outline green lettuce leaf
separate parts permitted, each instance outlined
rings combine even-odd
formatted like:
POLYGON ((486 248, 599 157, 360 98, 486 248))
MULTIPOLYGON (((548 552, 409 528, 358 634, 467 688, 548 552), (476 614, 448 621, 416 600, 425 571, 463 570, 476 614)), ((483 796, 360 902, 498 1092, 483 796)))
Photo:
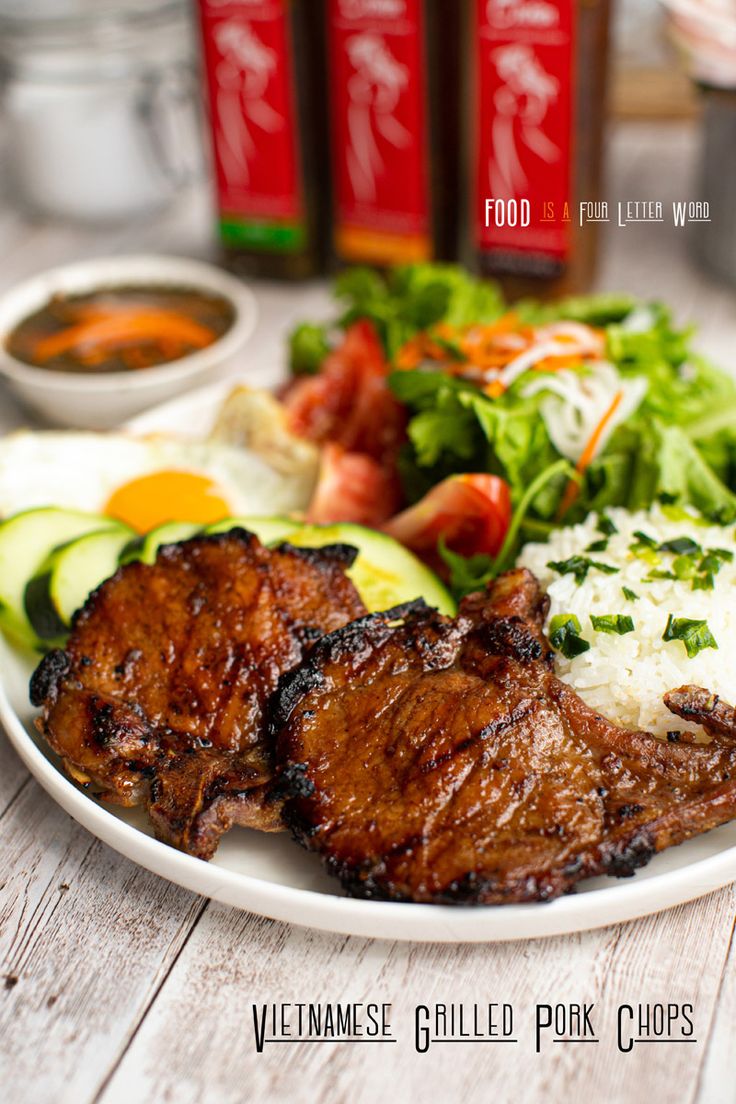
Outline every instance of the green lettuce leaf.
POLYGON ((632 475, 631 490, 626 504, 632 509, 646 508, 654 501, 664 501, 679 506, 691 505, 708 517, 724 525, 736 520, 736 495, 719 478, 689 438, 684 430, 676 426, 666 426, 653 419, 647 433, 642 433, 632 475))
POLYGON ((600 327, 624 320, 637 307, 637 301, 631 296, 624 293, 601 293, 593 295, 568 297, 552 303, 543 303, 533 300, 525 300, 515 304, 515 309, 523 321, 533 324, 563 320, 577 321, 600 327))
MULTIPOLYGON (((569 319, 604 328, 607 357, 623 376, 645 378, 649 387, 637 411, 613 433, 604 450, 584 472, 575 502, 565 514, 564 523, 576 522, 592 510, 601 512, 612 506, 644 509, 656 501, 697 508, 709 517, 727 521, 736 518, 736 380, 692 353, 692 329, 675 326, 667 308, 659 303, 641 304, 623 293, 573 297, 553 303, 522 302, 514 306, 522 321, 533 323, 569 319)), ((470 383, 443 373, 421 369, 393 372, 388 385, 409 410, 408 439, 398 462, 407 499, 414 501, 447 475, 470 471, 495 473, 509 481, 514 507, 525 501, 524 534, 541 538, 556 523, 568 479, 564 468, 553 468, 560 459, 541 414, 542 394, 524 398, 526 375, 498 398, 490 399, 470 383), (531 486, 537 487, 529 502, 524 498, 531 486), (535 482, 552 467, 553 477, 535 482)), ((348 269, 337 279, 334 292, 342 307, 339 326, 364 317, 373 321, 390 361, 415 334, 443 322, 456 326, 492 322, 506 309, 497 287, 471 276, 459 266, 433 263, 401 266, 384 275, 367 268, 348 269)), ((291 342, 292 363, 296 372, 314 371, 327 351, 329 330, 307 324, 296 329, 291 342)), ((458 355, 449 341, 448 360, 458 355)), ((468 577, 483 574, 475 564, 468 577)))
POLYGON ((440 321, 460 325, 476 322, 491 322, 504 312, 505 305, 497 285, 477 279, 459 266, 448 264, 429 263, 399 266, 383 276, 370 269, 360 267, 346 270, 335 282, 335 295, 345 306, 339 323, 345 327, 358 318, 368 318, 373 322, 382 341, 388 358, 392 360, 403 345, 417 333, 440 321))
POLYGON ((292 374, 299 375, 316 374, 330 350, 327 334, 327 327, 309 323, 301 323, 292 332, 289 338, 289 363, 292 374))

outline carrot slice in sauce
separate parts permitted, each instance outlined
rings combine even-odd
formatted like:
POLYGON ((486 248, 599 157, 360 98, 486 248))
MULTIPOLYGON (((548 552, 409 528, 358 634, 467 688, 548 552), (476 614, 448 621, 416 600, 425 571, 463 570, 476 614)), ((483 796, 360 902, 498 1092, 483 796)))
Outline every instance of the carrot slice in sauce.
POLYGON ((38 340, 33 354, 38 363, 44 363, 62 354, 73 352, 84 358, 85 354, 93 356, 100 347, 108 350, 137 344, 142 341, 161 342, 166 341, 191 348, 203 348, 212 343, 215 335, 210 328, 174 311, 138 308, 102 312, 96 317, 90 315, 84 320, 38 340))

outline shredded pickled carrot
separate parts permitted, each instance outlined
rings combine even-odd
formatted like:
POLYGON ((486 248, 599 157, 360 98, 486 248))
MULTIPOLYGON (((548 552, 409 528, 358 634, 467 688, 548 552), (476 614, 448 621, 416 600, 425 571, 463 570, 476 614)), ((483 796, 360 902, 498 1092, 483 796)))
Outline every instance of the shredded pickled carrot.
MULTIPOLYGON (((615 414, 624 396, 624 391, 617 391, 611 403, 594 429, 576 465, 576 470, 581 476, 595 457, 600 440, 606 428, 615 414)), ((558 513, 558 521, 562 518, 574 503, 579 493, 579 483, 571 479, 567 484, 558 513)))
POLYGON ((489 350, 481 352, 476 352, 469 358, 469 362, 484 369, 499 369, 505 366, 514 356, 507 351, 498 351, 489 350))
POLYGON ((517 333, 522 336, 518 321, 518 316, 515 311, 509 311, 494 322, 486 325, 476 325, 466 330, 460 341, 461 348, 470 363, 485 367, 501 367, 513 356, 515 351, 504 346, 503 341, 497 340, 511 333, 517 333))
POLYGON ((424 333, 408 341, 399 351, 396 357, 396 368, 404 370, 414 368, 425 359, 440 360, 447 352, 438 345, 430 341, 424 333))
MULTIPOLYGON (((470 364, 486 367, 502 367, 514 354, 513 350, 509 351, 493 348, 495 338, 518 330, 518 317, 515 311, 509 311, 494 322, 482 325, 474 324, 463 329, 439 322, 430 332, 423 332, 410 339, 400 350, 396 359, 396 366, 400 369, 412 369, 424 360, 435 360, 443 362, 448 361, 448 351, 437 338, 456 343, 470 364)), ((458 366, 451 362, 445 365, 445 370, 454 374, 458 366)))
POLYGON ((506 388, 500 380, 494 380, 484 386, 483 391, 488 397, 497 398, 501 396, 506 388))
POLYGON ((576 367, 581 364, 581 356, 578 354, 571 355, 562 351, 558 355, 545 357, 532 366, 532 370, 539 372, 555 372, 563 369, 576 367))
MULTIPOLYGON (((488 397, 497 398, 507 389, 499 377, 503 369, 539 341, 538 331, 534 326, 520 324, 517 311, 511 310, 490 324, 474 324, 461 328, 442 323, 433 327, 431 331, 418 334, 404 345, 397 355, 396 366, 401 369, 411 369, 426 361, 438 362, 440 369, 446 374, 476 383, 488 397), (453 342, 462 355, 462 360, 453 359, 438 338, 453 342)), ((583 358, 567 349, 578 340, 574 335, 562 333, 554 335, 554 342, 560 344, 559 353, 548 354, 535 364, 530 369, 541 372, 554 372, 578 366, 583 358)))

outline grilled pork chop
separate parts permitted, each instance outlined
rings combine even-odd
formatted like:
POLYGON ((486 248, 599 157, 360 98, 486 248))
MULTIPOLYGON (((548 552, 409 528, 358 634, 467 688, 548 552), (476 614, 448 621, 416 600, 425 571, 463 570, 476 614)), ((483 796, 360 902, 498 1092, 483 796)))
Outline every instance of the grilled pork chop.
POLYGON ((100 587, 77 616, 65 650, 47 654, 32 678, 30 699, 44 710, 36 725, 76 780, 100 789, 102 798, 126 806, 146 804, 158 836, 201 858, 211 858, 222 833, 234 824, 269 830, 282 828, 277 805, 265 799, 272 771, 264 743, 266 703, 281 674, 299 662, 314 640, 364 614, 365 608, 344 569, 352 562, 356 550, 343 546, 318 549, 264 548, 254 536, 239 529, 223 535, 199 538, 160 549, 155 565, 129 563, 100 587))
POLYGON ((705 726, 712 739, 709 745, 661 741, 647 732, 622 730, 591 709, 553 673, 553 654, 542 630, 547 604, 532 573, 519 569, 499 578, 487 593, 468 596, 454 621, 418 603, 394 613, 370 615, 321 639, 301 667, 281 678, 272 721, 280 786, 287 798, 283 813, 298 840, 321 856, 352 895, 423 902, 488 904, 552 899, 595 874, 630 875, 657 852, 736 817, 736 714, 707 691, 688 686, 667 695, 670 709, 705 726))

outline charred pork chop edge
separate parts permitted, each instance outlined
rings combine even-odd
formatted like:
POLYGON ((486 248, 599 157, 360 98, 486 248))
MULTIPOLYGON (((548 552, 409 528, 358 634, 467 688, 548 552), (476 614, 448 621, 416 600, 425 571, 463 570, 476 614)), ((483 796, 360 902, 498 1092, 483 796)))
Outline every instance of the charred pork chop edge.
MULTIPOLYGON (((231 814, 237 805, 255 804, 261 794, 261 804, 274 810, 271 818, 263 817, 263 831, 277 831, 284 827, 277 811, 278 798, 274 795, 272 782, 260 783, 252 788, 218 794, 192 818, 192 837, 210 836, 215 822, 231 821, 231 814)), ((29 687, 30 703, 41 710, 56 703, 63 681, 74 671, 74 660, 68 649, 56 648, 49 651, 41 660, 31 676, 29 687)), ((286 551, 321 571, 336 565, 346 570, 355 562, 360 550, 350 544, 337 542, 319 547, 302 547, 283 541, 274 546, 274 551, 286 551)), ((234 539, 248 548, 259 539, 255 533, 240 526, 215 534, 200 534, 187 540, 159 546, 155 563, 165 564, 180 546, 203 543, 222 544, 234 539)), ((34 718, 34 725, 62 764, 67 774, 80 789, 88 790, 92 784, 103 797, 109 788, 105 781, 90 776, 86 782, 80 779, 81 769, 76 767, 73 761, 57 752, 46 725, 46 717, 42 714, 34 718)), ((108 579, 102 581, 88 596, 83 606, 75 612, 70 628, 70 636, 81 619, 94 614, 100 593, 104 587, 118 581, 128 565, 120 565, 108 579)), ((157 830, 155 776, 149 780, 149 789, 146 797, 133 803, 145 808, 157 830)), ((122 698, 114 700, 119 704, 141 714, 140 718, 150 729, 153 737, 156 730, 135 704, 126 703, 122 698)), ((273 764, 272 748, 264 747, 264 756, 272 770, 273 764)), ((266 724, 263 741, 268 739, 269 728, 266 724)), ((111 794, 106 800, 119 804, 111 794)), ((214 851, 213 847, 208 849, 210 858, 214 851)), ((192 746, 191 751, 196 754, 196 747, 192 746)))
MULTIPOLYGON (((347 654, 359 655, 371 635, 370 648, 377 647, 389 638, 400 619, 404 629, 429 626, 458 631, 460 645, 469 628, 483 630, 484 624, 461 611, 456 619, 444 616, 420 599, 391 611, 370 614, 322 637, 300 665, 281 676, 272 697, 269 741, 276 757, 276 775, 273 790, 284 803, 281 814, 294 839, 308 850, 319 853, 326 871, 339 879, 349 896, 412 904, 413 897, 394 891, 371 874, 378 864, 372 859, 361 865, 343 861, 312 846, 311 841, 320 828, 315 810, 311 817, 297 810, 290 802, 313 795, 316 787, 308 776, 308 764, 291 761, 280 762, 280 736, 288 731, 289 720, 303 698, 326 683, 321 664, 340 660, 347 654)), ((698 827, 706 810, 727 800, 734 805, 736 778, 693 801, 685 810, 676 805, 620 841, 604 840, 578 855, 559 873, 552 872, 549 879, 530 877, 500 886, 491 878, 478 878, 473 871, 433 895, 431 903, 488 907, 481 895, 492 891, 514 903, 543 902, 574 891, 578 883, 588 877, 606 874, 620 878, 629 877, 670 844, 657 841, 670 830, 673 817, 678 825, 694 823, 677 844, 711 829, 698 827)), ((687 686, 665 693, 664 702, 673 713, 702 724, 717 743, 736 742, 736 732, 729 724, 736 721, 736 711, 704 688, 687 686)), ((511 612, 492 619, 491 633, 483 635, 489 654, 505 655, 523 664, 538 662, 553 668, 555 652, 541 644, 528 619, 511 612)), ((579 700, 583 708, 623 733, 634 732, 658 742, 653 733, 623 728, 579 700)), ((532 613, 543 622, 547 607, 543 596, 532 613)), ((564 692, 576 692, 558 679, 564 692)), ((409 637, 408 644, 415 647, 419 642, 409 637)))

